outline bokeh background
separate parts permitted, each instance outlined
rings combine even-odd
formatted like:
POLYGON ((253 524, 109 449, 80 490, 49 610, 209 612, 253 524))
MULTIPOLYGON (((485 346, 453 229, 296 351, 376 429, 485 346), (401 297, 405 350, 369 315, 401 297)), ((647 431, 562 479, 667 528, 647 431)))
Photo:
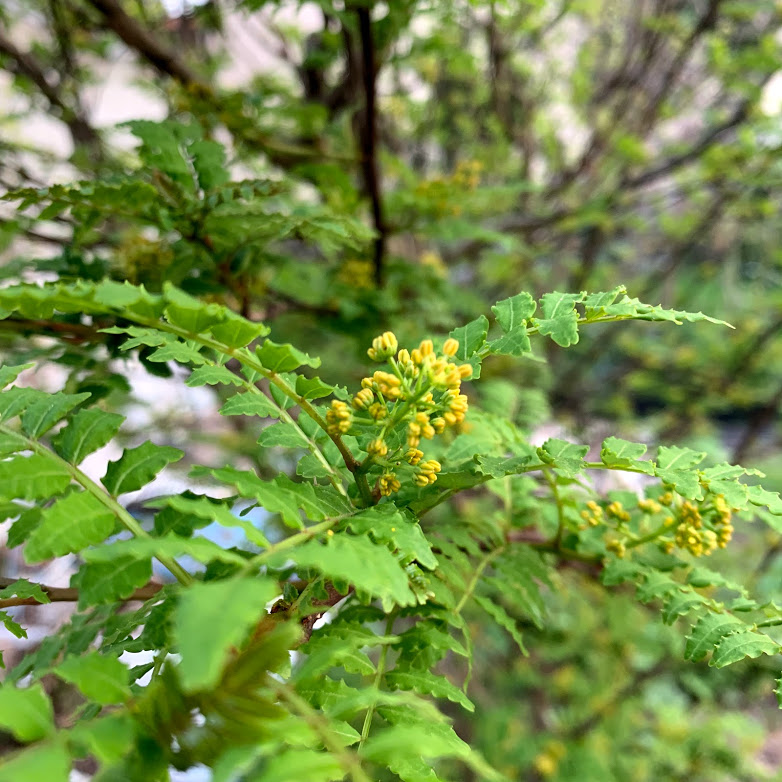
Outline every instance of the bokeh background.
MULTIPOLYGON (((390 327, 406 342, 449 330, 516 292, 609 290, 623 284, 632 297, 724 318, 735 326, 635 324, 595 327, 571 350, 543 350, 532 360, 487 362, 478 396, 487 414, 512 415, 537 443, 552 434, 598 445, 609 434, 652 443, 677 442, 766 472, 765 487, 782 490, 782 161, 782 5, 768 0, 489 0, 295 3, 258 0, 6 0, 0 8, 0 192, 51 189, 45 199, 0 201, 0 281, 113 277, 159 290, 166 281, 270 323, 274 340, 292 342, 323 358, 323 380, 344 384, 362 377, 365 348, 374 335, 390 327), (196 156, 200 138, 220 142, 231 179, 243 182, 245 202, 232 211, 202 191, 179 187, 193 173, 161 163, 171 145, 196 156), (56 185, 93 182, 74 191, 56 185)), ((498 629, 476 623, 477 656, 471 692, 479 708, 472 720, 456 714, 458 731, 512 778, 523 780, 685 780, 699 782, 778 779, 782 773, 782 725, 769 681, 779 674, 765 657, 723 672, 680 661, 686 628, 667 626, 620 589, 607 594, 589 575, 570 568, 549 598, 552 619, 544 631, 526 627, 530 657, 522 657, 498 629)), ((259 451, 244 419, 220 419, 215 392, 186 388, 168 366, 123 358, 103 334, 11 319, 0 321, 0 353, 5 361, 59 359, 23 380, 47 388, 88 389, 129 416, 128 441, 151 431, 206 463, 236 452, 264 475, 296 468, 273 450, 259 451)), ((778 534, 748 523, 719 562, 768 600, 782 600, 782 549, 778 534)), ((0 630, 6 660, 17 658, 68 617, 69 607, 23 609, 33 629, 25 645, 0 630)), ((69 562, 32 574, 9 547, 0 561, 2 572, 67 586, 69 562)), ((149 495, 189 487, 184 475, 171 470, 130 505, 139 516, 149 495)), ((477 517, 497 512, 496 498, 466 496, 459 512, 477 517)), ((97 476, 117 453, 104 449, 90 463, 97 476)), ((638 491, 629 483, 604 489, 638 491)))

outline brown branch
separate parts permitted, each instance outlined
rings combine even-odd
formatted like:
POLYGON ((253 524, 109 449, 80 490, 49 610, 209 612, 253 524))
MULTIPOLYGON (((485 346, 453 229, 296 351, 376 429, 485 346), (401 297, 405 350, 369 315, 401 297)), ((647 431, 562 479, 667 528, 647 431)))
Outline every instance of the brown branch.
POLYGON ((358 19, 361 45, 362 65, 361 70, 365 96, 365 108, 359 122, 359 132, 361 148, 361 161, 364 178, 365 190, 371 201, 373 222, 376 233, 374 241, 374 255, 375 279, 378 287, 382 287, 384 274, 384 257, 387 231, 384 223, 381 194, 380 175, 377 151, 377 136, 376 81, 377 67, 369 7, 363 6, 356 9, 358 19))
POLYGON ((736 108, 731 116, 724 122, 706 131, 700 139, 694 145, 684 152, 674 155, 646 171, 631 177, 626 177, 619 188, 630 190, 639 188, 652 182, 698 160, 710 147, 721 140, 722 136, 746 120, 755 101, 745 100, 736 108))
POLYGON ((62 93, 60 84, 50 80, 43 67, 31 53, 22 51, 0 30, 0 54, 4 54, 10 61, 9 70, 32 81, 53 109, 57 110, 61 119, 69 129, 75 146, 83 145, 91 149, 96 157, 102 156, 102 144, 98 132, 91 126, 79 107, 70 106, 62 93))
POLYGON ((752 415, 744 432, 733 450, 731 463, 738 464, 743 461, 764 429, 772 423, 778 414, 782 403, 782 384, 768 401, 752 415))
POLYGON ((28 319, 13 317, 0 320, 0 331, 10 331, 39 336, 50 336, 70 342, 77 343, 94 342, 101 343, 106 341, 106 337, 98 332, 98 326, 93 327, 78 323, 70 323, 63 321, 28 319))
MULTIPOLYGON (((48 597, 50 602, 77 602, 79 598, 79 590, 75 588, 61 588, 37 584, 48 597)), ((150 582, 146 585, 136 590, 128 598, 123 598, 123 602, 138 601, 145 601, 155 596, 164 586, 154 582, 150 582)), ((22 606, 37 606, 45 604, 32 597, 25 598, 16 597, 0 599, 0 609, 22 606)), ((6 587, 21 579, 0 577, 0 587, 6 587)))
POLYGON ((628 683, 612 694, 608 700, 603 702, 592 714, 567 729, 562 737, 569 741, 577 741, 582 739, 590 732, 597 727, 600 723, 616 704, 622 703, 630 697, 638 693, 638 687, 646 681, 656 677, 666 670, 666 665, 664 661, 659 661, 653 667, 643 671, 636 672, 633 677, 628 683))
POLYGON ((104 16, 106 25, 118 35, 126 45, 140 54, 160 72, 170 75, 184 86, 198 87, 208 93, 212 92, 211 87, 199 79, 177 56, 174 52, 166 48, 150 33, 125 12, 117 0, 87 0, 90 4, 104 16))

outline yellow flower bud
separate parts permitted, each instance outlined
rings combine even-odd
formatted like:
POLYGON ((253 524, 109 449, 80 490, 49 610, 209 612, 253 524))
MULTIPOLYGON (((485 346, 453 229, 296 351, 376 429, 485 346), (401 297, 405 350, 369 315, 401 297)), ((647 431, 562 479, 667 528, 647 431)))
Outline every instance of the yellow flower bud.
POLYGON ((410 464, 414 466, 420 462, 424 455, 422 451, 416 448, 410 448, 405 454, 404 459, 410 464))
POLYGON ((378 482, 379 491, 382 496, 388 496, 393 493, 399 491, 401 484, 392 471, 381 476, 378 482))
POLYGON ((388 447, 384 440, 380 438, 376 438, 369 443, 366 449, 368 454, 374 457, 384 457, 388 452, 388 447))
POLYGON ((467 364, 463 364, 458 366, 458 371, 462 379, 467 379, 471 377, 473 373, 473 369, 471 365, 467 364))
POLYGON ((382 361, 388 359, 396 353, 398 348, 398 341, 393 332, 388 331, 373 340, 372 346, 367 352, 370 358, 375 361, 382 361))
POLYGON ((371 405, 374 400, 374 395, 371 389, 367 388, 362 388, 354 397, 352 401, 352 406, 356 409, 366 409, 371 405))
POLYGON ((459 346, 459 342, 452 338, 448 338, 445 342, 443 346, 443 351, 444 355, 451 357, 457 353, 459 346))
POLYGON ((438 418, 432 419, 431 424, 436 434, 441 434, 445 430, 446 424, 445 418, 440 417, 436 417, 438 418))
POLYGON ((434 354, 434 348, 432 340, 426 340, 422 341, 419 346, 419 351, 423 357, 429 356, 434 354))
POLYGON ((376 421, 383 419, 387 416, 387 409, 385 405, 379 402, 375 402, 369 406, 368 411, 371 417, 376 421))
POLYGON ((433 460, 433 459, 422 462, 418 465, 419 467, 419 471, 428 474, 439 473, 441 470, 441 465, 437 460, 433 460))

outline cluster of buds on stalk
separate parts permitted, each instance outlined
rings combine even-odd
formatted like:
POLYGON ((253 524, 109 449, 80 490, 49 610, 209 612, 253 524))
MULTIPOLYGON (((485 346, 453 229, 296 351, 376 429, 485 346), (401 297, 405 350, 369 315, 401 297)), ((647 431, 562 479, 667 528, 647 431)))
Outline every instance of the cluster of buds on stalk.
POLYGON ((706 500, 699 504, 678 497, 669 490, 655 499, 649 498, 640 499, 637 504, 637 513, 632 514, 618 501, 609 502, 603 506, 591 499, 580 515, 584 522, 580 529, 606 525, 606 548, 620 557, 625 556, 628 548, 636 546, 643 542, 654 542, 666 553, 672 553, 677 547, 696 557, 707 556, 718 548, 725 548, 732 537, 732 510, 723 495, 709 495, 706 500), (631 532, 629 524, 634 518, 640 528, 640 534, 631 532))
POLYGON ((412 483, 420 488, 434 483, 441 468, 440 463, 433 459, 424 460, 424 454, 420 447, 423 441, 430 440, 463 422, 468 409, 468 397, 461 393, 461 383, 472 376, 472 367, 468 364, 458 364, 453 360, 459 348, 458 340, 449 337, 438 352, 431 340, 424 340, 413 350, 400 349, 396 335, 389 331, 375 338, 367 352, 370 359, 386 365, 362 380, 360 389, 349 404, 335 400, 326 414, 327 429, 331 435, 372 435, 363 447, 367 455, 360 467, 364 472, 381 468, 375 491, 384 497, 402 488, 396 471, 412 472, 412 483))

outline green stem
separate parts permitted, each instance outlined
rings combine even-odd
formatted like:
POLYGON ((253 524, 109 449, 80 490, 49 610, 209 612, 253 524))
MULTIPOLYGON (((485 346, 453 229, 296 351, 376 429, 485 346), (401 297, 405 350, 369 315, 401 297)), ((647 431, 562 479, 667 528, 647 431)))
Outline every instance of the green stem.
MULTIPOLYGON (((299 394, 274 372, 263 366, 247 348, 238 349, 199 333, 194 333, 164 321, 144 318, 134 314, 119 313, 124 317, 146 326, 194 341, 204 346, 236 359, 241 364, 251 369, 261 376, 266 378, 284 394, 295 401, 304 412, 327 434, 339 451, 348 470, 353 473, 358 465, 352 453, 338 434, 330 432, 326 423, 310 402, 299 394)), ((366 485, 367 498, 371 501, 371 494, 366 485)), ((360 484, 358 489, 362 491, 360 484)))
MULTIPOLYGON (((277 408, 281 420, 295 429, 298 435, 308 443, 308 449, 314 455, 329 474, 329 479, 332 484, 343 496, 347 496, 341 477, 334 467, 328 461, 319 447, 301 428, 298 423, 285 408, 277 404, 275 400, 265 393, 254 384, 237 374, 236 377, 241 381, 242 385, 247 391, 263 397, 268 400, 277 408)), ((215 367, 217 362, 207 362, 215 367)))
POLYGON ((495 558, 505 551, 506 546, 501 546, 487 554, 481 561, 475 571, 465 591, 460 600, 454 609, 454 614, 459 615, 467 602, 474 592, 477 586, 479 580, 483 572, 495 558))
POLYGON ((354 514, 345 514, 327 519, 287 538, 271 546, 263 552, 248 560, 243 569, 243 573, 250 573, 269 559, 280 552, 294 547, 322 533, 326 532, 343 520, 349 518, 354 514))
POLYGON ((372 782, 362 768, 360 758, 350 750, 344 749, 340 741, 334 734, 327 720, 319 713, 291 687, 284 683, 270 680, 271 686, 282 700, 286 702, 320 737, 325 748, 336 757, 343 766, 350 774, 353 782, 372 782))
POLYGON ((559 492, 556 480, 550 469, 544 469, 543 473, 549 486, 556 505, 558 523, 556 533, 553 541, 553 545, 557 551, 561 548, 562 540, 564 535, 565 527, 564 508, 561 496, 559 492))
MULTIPOLYGON (((0 431, 18 437, 23 436, 30 450, 56 463, 69 473, 72 479, 116 516, 125 528, 138 538, 147 538, 151 537, 135 518, 114 498, 79 469, 65 460, 38 441, 27 437, 1 424, 0 431)), ((187 586, 195 580, 174 558, 160 555, 156 557, 174 576, 180 584, 187 586)))
POLYGON ((641 537, 632 539, 625 543, 625 548, 633 548, 654 540, 658 538, 667 531, 671 531, 671 526, 667 525, 664 523, 657 528, 646 535, 641 537))
MULTIPOLYGON (((389 644, 384 644, 381 649, 372 688, 375 693, 379 691, 385 672, 385 667, 389 644)), ((362 729, 361 738, 359 742, 359 748, 364 744, 368 737, 371 729, 371 725, 376 705, 376 698, 374 698, 367 709, 362 729)), ((392 635, 395 614, 393 611, 387 618, 384 635, 387 637, 392 635)))

